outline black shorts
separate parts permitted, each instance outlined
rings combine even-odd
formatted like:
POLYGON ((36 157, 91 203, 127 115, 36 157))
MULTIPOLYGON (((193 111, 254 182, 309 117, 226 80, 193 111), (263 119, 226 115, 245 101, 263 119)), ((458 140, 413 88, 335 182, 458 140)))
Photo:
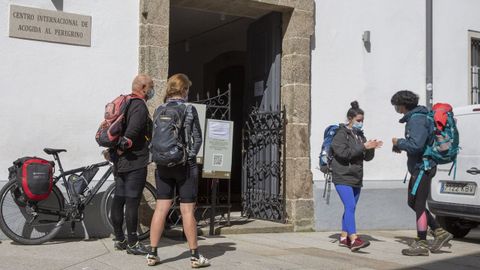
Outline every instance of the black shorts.
POLYGON ((139 198, 142 196, 143 190, 145 186, 147 174, 147 168, 146 167, 127 172, 119 172, 115 178, 116 185, 115 192, 115 196, 121 196, 131 198, 139 198))
POLYGON ((186 166, 166 167, 157 165, 157 169, 155 173, 157 194, 157 199, 174 199, 175 187, 180 197, 180 203, 192 203, 196 202, 198 190, 198 168, 195 161, 189 161, 186 166))

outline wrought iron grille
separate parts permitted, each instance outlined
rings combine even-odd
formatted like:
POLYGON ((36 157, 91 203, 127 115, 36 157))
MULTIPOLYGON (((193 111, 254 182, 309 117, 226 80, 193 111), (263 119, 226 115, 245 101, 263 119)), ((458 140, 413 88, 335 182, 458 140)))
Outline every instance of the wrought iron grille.
POLYGON ((285 222, 286 213, 285 204, 285 179, 284 175, 285 171, 285 154, 285 110, 280 111, 264 112, 256 108, 250 114, 243 131, 243 162, 242 201, 243 215, 254 218, 280 222, 285 222))
POLYGON ((230 106, 231 100, 231 84, 228 84, 228 89, 222 93, 221 93, 220 89, 217 89, 217 96, 211 97, 209 92, 207 92, 207 98, 199 101, 199 96, 197 96, 197 101, 194 103, 204 104, 207 106, 206 113, 206 119, 229 120, 231 119, 231 110, 230 106))

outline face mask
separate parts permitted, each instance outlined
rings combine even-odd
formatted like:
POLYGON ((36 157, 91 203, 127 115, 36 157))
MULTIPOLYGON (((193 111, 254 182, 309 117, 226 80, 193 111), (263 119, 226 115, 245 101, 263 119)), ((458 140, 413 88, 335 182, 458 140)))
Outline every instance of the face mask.
POLYGON ((398 113, 402 113, 400 111, 400 107, 396 105, 394 107, 396 112, 398 113))
POLYGON ((352 127, 356 129, 361 130, 363 129, 363 123, 361 122, 354 122, 352 126, 352 127))
POLYGON ((150 88, 147 92, 145 97, 147 101, 148 100, 149 100, 154 97, 155 92, 154 88, 150 88))

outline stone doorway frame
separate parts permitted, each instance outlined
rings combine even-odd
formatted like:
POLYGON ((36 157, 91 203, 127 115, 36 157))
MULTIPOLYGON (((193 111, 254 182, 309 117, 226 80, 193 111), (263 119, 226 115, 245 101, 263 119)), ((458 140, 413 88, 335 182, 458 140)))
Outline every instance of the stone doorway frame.
POLYGON ((311 42, 314 32, 314 25, 315 7, 314 0, 169 0, 140 0, 139 51, 139 73, 149 74, 155 82, 156 95, 148 104, 150 112, 163 102, 164 91, 168 75, 169 59, 169 44, 170 6, 177 6, 186 7, 215 12, 247 17, 254 17, 266 11, 277 11, 283 13, 281 71, 281 102, 286 108, 287 115, 286 154, 286 192, 287 222, 293 225, 295 231, 303 231, 314 230, 314 207, 312 174, 310 168, 310 147, 311 69, 311 42))

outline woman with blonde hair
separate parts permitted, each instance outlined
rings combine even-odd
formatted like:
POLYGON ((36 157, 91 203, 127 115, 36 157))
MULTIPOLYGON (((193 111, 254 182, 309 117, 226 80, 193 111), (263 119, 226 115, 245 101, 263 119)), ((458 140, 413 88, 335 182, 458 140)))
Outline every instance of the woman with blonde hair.
POLYGON ((185 74, 175 74, 168 79, 165 103, 157 108, 154 115, 154 128, 151 147, 152 158, 157 166, 155 174, 157 193, 157 199, 156 208, 152 219, 150 232, 151 250, 147 256, 147 265, 152 266, 160 262, 157 250, 160 239, 163 232, 167 216, 174 197, 175 187, 178 192, 180 199, 180 207, 184 231, 191 253, 190 261, 193 268, 205 267, 210 265, 209 260, 198 253, 197 226, 194 214, 198 188, 198 170, 196 162, 196 156, 202 144, 202 137, 198 114, 194 106, 184 104, 187 100, 189 89, 192 83, 185 74))

